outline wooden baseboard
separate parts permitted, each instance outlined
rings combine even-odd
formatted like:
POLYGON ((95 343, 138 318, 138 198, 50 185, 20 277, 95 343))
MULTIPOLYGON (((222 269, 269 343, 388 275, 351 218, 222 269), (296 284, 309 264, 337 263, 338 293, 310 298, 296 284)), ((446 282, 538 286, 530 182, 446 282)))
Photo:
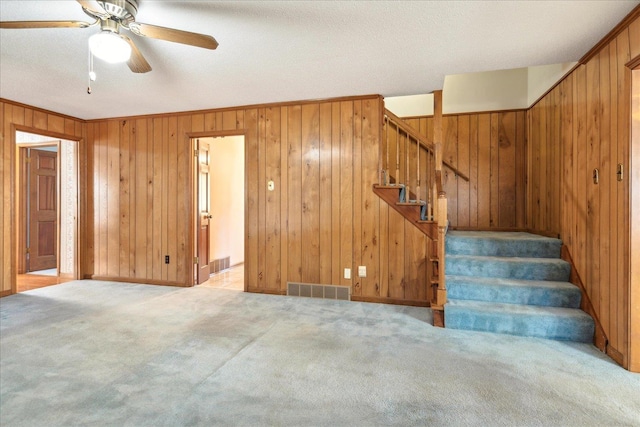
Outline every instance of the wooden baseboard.
POLYGON ((606 354, 612 358, 615 362, 624 367, 624 358, 623 354, 616 349, 609 345, 608 345, 606 349, 606 354))
POLYGON ((351 295, 351 300, 354 301, 363 302, 378 303, 400 305, 412 306, 421 307, 429 307, 430 305, 429 301, 415 300, 406 300, 389 298, 379 297, 375 297, 359 296, 351 295))
POLYGON ((0 298, 3 297, 5 297, 13 294, 11 290, 6 290, 4 291, 0 291, 0 298))
POLYGON ((92 275, 88 278, 92 280, 109 281, 127 283, 144 284, 164 286, 183 287, 191 287, 192 284, 186 285, 184 283, 146 279, 127 278, 104 276, 96 275, 92 275))
POLYGON ((597 348, 606 353, 609 354, 608 343, 608 339, 600 322, 594 308, 586 291, 585 287, 575 266, 569 250, 567 246, 563 244, 561 250, 561 259, 567 262, 571 265, 570 282, 575 285, 580 289, 582 295, 580 308, 594 319, 595 325, 595 329, 593 343, 597 348))
POLYGON ((433 319, 433 323, 434 327, 440 327, 444 328, 445 327, 444 314, 444 307, 432 307, 433 319))
POLYGON ((247 292, 264 294, 279 295, 286 295, 286 290, 274 289, 266 289, 262 288, 248 287, 246 291, 247 292))

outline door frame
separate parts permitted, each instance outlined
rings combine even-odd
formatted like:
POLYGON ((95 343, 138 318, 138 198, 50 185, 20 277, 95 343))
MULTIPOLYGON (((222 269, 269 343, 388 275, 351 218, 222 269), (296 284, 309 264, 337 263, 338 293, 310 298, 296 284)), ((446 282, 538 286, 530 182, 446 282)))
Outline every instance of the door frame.
POLYGON ((20 180, 16 182, 16 186, 17 190, 16 195, 17 199, 16 208, 17 227, 19 234, 17 238, 17 274, 25 274, 20 271, 26 270, 26 254, 19 253, 27 244, 26 231, 31 219, 26 215, 26 205, 29 199, 29 188, 25 188, 26 182, 26 170, 23 153, 29 149, 40 149, 46 147, 56 147, 56 161, 58 166, 56 170, 56 262, 57 276, 60 276, 59 268, 60 268, 59 258, 60 250, 60 195, 61 177, 59 167, 61 158, 60 147, 60 140, 53 140, 48 142, 28 143, 16 143, 18 153, 17 170, 20 180), (18 219, 18 213, 22 215, 18 219), (18 202, 21 206, 17 206, 18 202))
MULTIPOLYGON (((189 221, 191 231, 189 234, 189 257, 187 265, 193 266, 189 270, 189 286, 193 286, 196 284, 195 273, 195 260, 198 255, 197 243, 198 223, 197 218, 198 214, 197 197, 196 198, 197 186, 196 175, 198 171, 195 154, 196 150, 196 140, 202 138, 210 138, 240 136, 244 137, 245 150, 244 151, 244 173, 245 177, 244 188, 244 214, 245 230, 244 243, 245 260, 247 256, 246 234, 248 229, 247 178, 247 141, 245 129, 238 130, 218 131, 192 132, 185 133, 189 143, 190 154, 189 157, 189 175, 190 183, 189 187, 190 203, 190 211, 191 213, 189 221)), ((246 293, 248 286, 248 279, 245 262, 242 267, 245 269, 244 280, 244 290, 246 293)))
POLYGON ((628 334, 628 362, 626 368, 633 372, 640 372, 640 242, 640 121, 637 117, 640 113, 640 54, 627 63, 625 72, 629 77, 629 115, 630 119, 629 128, 629 168, 628 172, 629 186, 629 265, 628 322, 627 326, 628 334))
MULTIPOLYGON (((19 190, 17 186, 17 177, 20 158, 18 145, 16 136, 17 132, 22 132, 34 134, 55 140, 64 140, 74 143, 76 155, 74 161, 76 169, 75 177, 77 205, 74 231, 75 235, 74 248, 75 253, 73 266, 74 270, 72 279, 77 280, 84 276, 82 268, 84 258, 81 244, 84 240, 84 221, 86 185, 80 178, 86 174, 84 168, 86 164, 82 160, 84 156, 84 139, 76 136, 11 123, 10 144, 13 150, 12 157, 10 179, 11 196, 10 201, 11 228, 10 233, 10 245, 12 249, 11 264, 11 289, 10 294, 15 294, 17 290, 17 260, 18 256, 17 221, 17 200, 16 195, 19 190)), ((57 194, 58 204, 57 208, 58 228, 60 225, 59 194, 57 194)), ((60 160, 60 151, 58 151, 58 160, 60 160)), ((56 264, 59 266, 59 256, 56 264)), ((58 252, 59 250, 59 237, 58 239, 58 252)), ((44 145, 55 145, 49 143, 44 145)), ((31 145, 35 147, 36 143, 31 145)))

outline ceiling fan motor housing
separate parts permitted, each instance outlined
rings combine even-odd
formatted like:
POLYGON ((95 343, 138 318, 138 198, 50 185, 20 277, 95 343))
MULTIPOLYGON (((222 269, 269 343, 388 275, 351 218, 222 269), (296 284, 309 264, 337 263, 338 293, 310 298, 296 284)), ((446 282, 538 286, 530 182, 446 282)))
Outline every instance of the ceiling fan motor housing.
MULTIPOLYGON (((135 19, 138 9, 138 2, 135 0, 99 0, 98 2, 109 15, 113 19, 125 26, 135 21, 135 19)), ((101 19, 101 17, 92 14, 90 10, 84 9, 85 13, 97 19, 101 19)))

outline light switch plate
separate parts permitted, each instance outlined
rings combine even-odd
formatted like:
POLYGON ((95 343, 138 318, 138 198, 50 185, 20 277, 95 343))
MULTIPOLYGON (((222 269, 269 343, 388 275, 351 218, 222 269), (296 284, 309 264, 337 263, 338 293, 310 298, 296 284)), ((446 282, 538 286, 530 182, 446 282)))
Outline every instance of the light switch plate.
POLYGON ((344 279, 351 279, 351 269, 349 268, 345 268, 344 271, 344 279))

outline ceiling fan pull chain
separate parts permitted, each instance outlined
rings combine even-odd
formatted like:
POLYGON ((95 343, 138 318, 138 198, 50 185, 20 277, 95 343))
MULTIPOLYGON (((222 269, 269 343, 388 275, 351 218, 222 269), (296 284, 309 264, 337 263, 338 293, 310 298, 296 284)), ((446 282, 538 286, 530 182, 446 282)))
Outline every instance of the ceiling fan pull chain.
POLYGON ((88 54, 89 58, 88 63, 89 67, 88 78, 89 76, 87 92, 89 94, 93 93, 92 92, 91 83, 96 80, 96 75, 94 71, 93 64, 93 56, 90 49, 88 54))

